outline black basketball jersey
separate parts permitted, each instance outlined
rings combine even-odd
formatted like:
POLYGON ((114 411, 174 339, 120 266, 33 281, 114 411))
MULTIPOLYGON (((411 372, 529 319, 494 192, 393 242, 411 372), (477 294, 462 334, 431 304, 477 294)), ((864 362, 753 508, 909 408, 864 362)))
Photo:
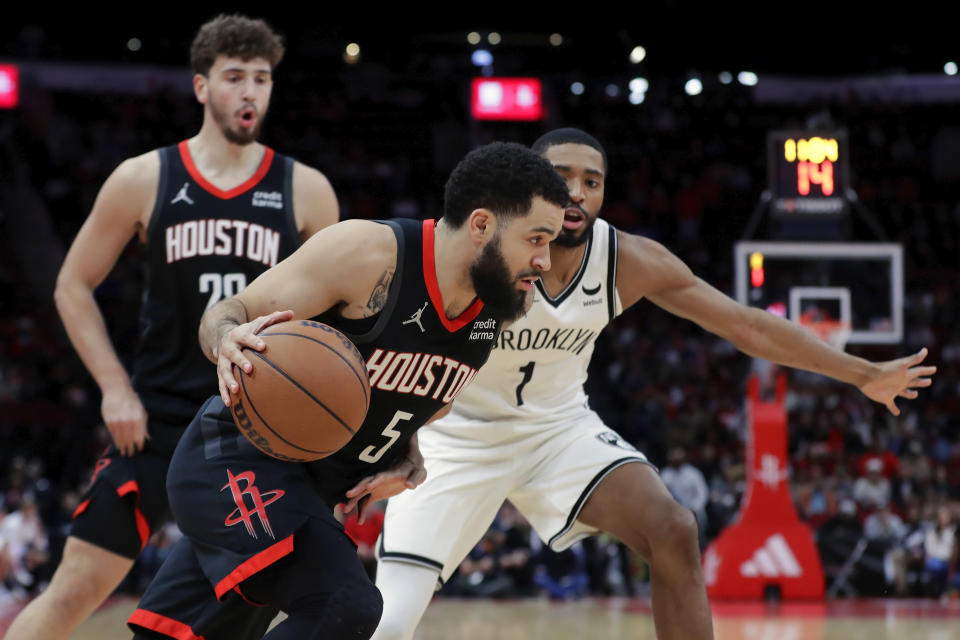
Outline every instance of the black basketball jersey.
POLYGON ((329 311, 316 319, 340 330, 352 340, 365 360, 371 391, 369 411, 361 427, 345 447, 332 456, 307 464, 320 492, 330 505, 343 500, 344 492, 366 476, 385 470, 406 454, 408 441, 415 431, 447 404, 474 378, 479 368, 487 359, 499 331, 500 320, 492 316, 479 298, 454 321, 446 318, 437 280, 434 253, 434 221, 393 220, 386 223, 393 227, 398 243, 397 266, 386 303, 378 315, 362 320, 343 319, 336 311, 329 311))
MULTIPOLYGON (((216 367, 203 355, 198 343, 198 329, 203 312, 218 301, 236 294, 259 275, 294 251, 300 242, 293 213, 292 184, 293 160, 267 148, 255 174, 246 182, 226 192, 209 183, 196 169, 186 142, 160 149, 160 175, 156 202, 146 235, 144 287, 140 316, 139 344, 134 359, 132 382, 152 419, 184 429, 205 399, 217 391, 216 367)), ((150 428, 154 445, 159 445, 154 425, 150 428)))

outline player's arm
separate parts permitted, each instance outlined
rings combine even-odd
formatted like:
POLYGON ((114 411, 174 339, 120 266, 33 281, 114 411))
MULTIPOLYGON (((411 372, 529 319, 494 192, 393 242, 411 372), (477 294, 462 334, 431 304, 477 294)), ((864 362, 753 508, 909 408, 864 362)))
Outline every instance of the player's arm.
POLYGON ((159 175, 159 157, 156 151, 125 161, 114 171, 101 188, 91 211, 70 248, 58 275, 54 297, 57 308, 73 346, 100 388, 102 395, 102 416, 117 448, 126 456, 141 450, 146 436, 146 413, 110 341, 105 323, 94 297, 94 291, 112 269, 131 237, 145 229, 155 200, 159 175))
POLYGON ((321 172, 296 161, 293 171, 292 182, 294 215, 301 238, 305 241, 320 230, 338 222, 340 217, 338 200, 332 187, 326 177, 321 172))
POLYGON ((618 278, 617 287, 625 308, 643 296, 672 314, 694 321, 705 329, 728 340, 745 353, 787 366, 815 372, 855 385, 868 397, 884 404, 895 415, 900 415, 894 401, 897 397, 916 398, 916 388, 929 386, 936 367, 916 367, 926 356, 926 348, 911 356, 892 361, 874 363, 834 348, 795 324, 759 309, 741 305, 693 274, 686 265, 659 243, 642 237, 621 233, 619 237, 618 278))
POLYGON ((206 355, 217 364, 221 395, 227 405, 231 403, 230 395, 239 390, 231 369, 234 364, 248 373, 252 371, 252 364, 242 353, 243 347, 262 351, 264 344, 257 334, 266 326, 294 318, 310 318, 337 306, 345 317, 360 318, 376 314, 383 306, 396 266, 396 241, 393 231, 389 226, 362 220, 350 220, 326 228, 313 236, 288 258, 262 274, 240 293, 213 306, 202 317, 200 329, 200 345, 206 355))

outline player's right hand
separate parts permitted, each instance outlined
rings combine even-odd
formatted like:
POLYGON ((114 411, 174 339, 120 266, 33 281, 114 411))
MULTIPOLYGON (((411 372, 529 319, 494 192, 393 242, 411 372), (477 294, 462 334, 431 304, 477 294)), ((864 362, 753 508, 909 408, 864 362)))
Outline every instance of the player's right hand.
POLYGON ((251 374, 253 366, 249 359, 241 352, 245 347, 259 351, 263 351, 266 345, 257 335, 265 328, 275 324, 293 319, 293 310, 284 310, 258 317, 251 321, 234 327, 222 335, 217 352, 217 365, 218 381, 221 398, 226 406, 232 406, 232 396, 239 393, 239 385, 234 375, 233 367, 237 365, 245 374, 251 374))
POLYGON ((104 392, 101 407, 102 416, 115 445, 122 455, 130 456, 141 451, 148 436, 147 431, 147 414, 139 397, 133 389, 128 386, 117 389, 109 389, 104 392))

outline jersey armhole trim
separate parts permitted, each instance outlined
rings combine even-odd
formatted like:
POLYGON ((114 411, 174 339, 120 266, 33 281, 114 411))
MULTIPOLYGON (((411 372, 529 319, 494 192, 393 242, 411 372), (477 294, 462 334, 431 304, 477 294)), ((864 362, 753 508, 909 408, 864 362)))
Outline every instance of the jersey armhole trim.
POLYGON ((284 161, 283 200, 288 205, 284 207, 284 212, 291 236, 296 239, 295 246, 298 247, 304 242, 298 229, 296 216, 293 181, 293 177, 295 162, 291 157, 285 156, 281 156, 284 161))
POLYGON ((619 296, 616 286, 616 279, 618 259, 618 246, 617 229, 612 225, 608 225, 608 241, 607 294, 609 320, 613 321, 620 311, 619 296))
POLYGON ((169 158, 168 154, 172 148, 160 148, 157 151, 160 160, 159 167, 158 183, 155 201, 145 230, 146 238, 145 247, 149 247, 151 240, 152 240, 159 225, 160 212, 163 206, 167 185, 169 173, 169 158))

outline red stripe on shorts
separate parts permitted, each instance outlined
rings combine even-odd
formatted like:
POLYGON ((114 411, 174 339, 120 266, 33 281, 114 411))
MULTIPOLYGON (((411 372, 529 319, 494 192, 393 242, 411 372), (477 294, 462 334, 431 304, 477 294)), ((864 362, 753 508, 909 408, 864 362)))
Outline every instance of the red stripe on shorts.
POLYGON ((178 640, 206 640, 201 636, 196 635, 188 625, 167 617, 142 609, 136 609, 128 620, 128 624, 134 625, 169 636, 178 640))
POLYGON ((118 495, 123 497, 131 493, 136 493, 135 512, 135 516, 138 533, 141 541, 140 549, 143 550, 149 540, 151 533, 149 524, 139 507, 140 495, 139 486, 135 480, 130 480, 119 487, 117 490, 118 495))
POLYGON ((293 534, 258 553, 238 566, 215 586, 215 594, 219 601, 224 595, 245 580, 260 571, 292 552, 294 547, 293 534))

